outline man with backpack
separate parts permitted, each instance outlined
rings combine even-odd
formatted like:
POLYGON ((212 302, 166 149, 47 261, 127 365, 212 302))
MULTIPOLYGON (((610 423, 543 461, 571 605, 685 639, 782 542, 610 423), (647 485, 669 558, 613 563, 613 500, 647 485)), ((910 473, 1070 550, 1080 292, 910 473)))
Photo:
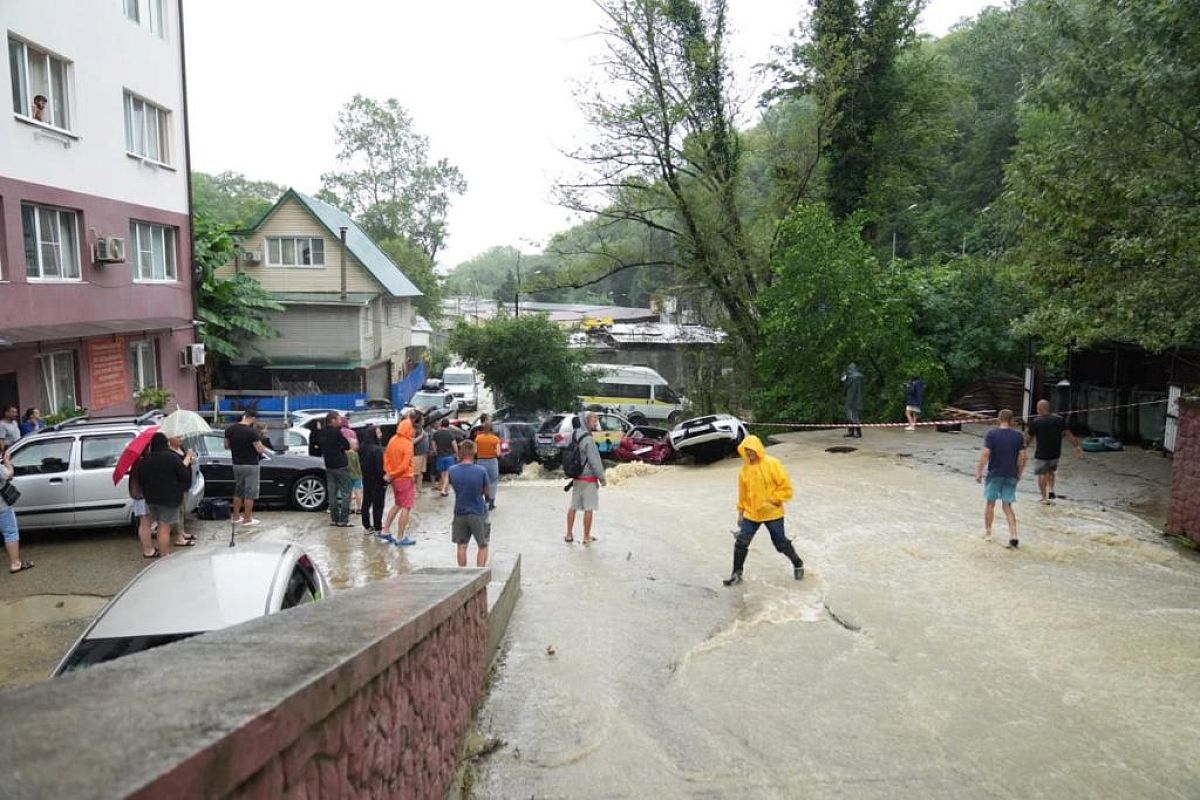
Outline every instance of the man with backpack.
POLYGON ((594 513, 599 505, 599 487, 606 484, 604 465, 591 432, 600 428, 596 413, 588 413, 584 419, 584 425, 580 427, 578 415, 574 420, 571 439, 563 455, 563 469, 570 481, 571 498, 567 516, 567 533, 564 540, 569 543, 574 542, 573 532, 577 511, 583 511, 583 544, 587 545, 599 540, 591 534, 594 513))

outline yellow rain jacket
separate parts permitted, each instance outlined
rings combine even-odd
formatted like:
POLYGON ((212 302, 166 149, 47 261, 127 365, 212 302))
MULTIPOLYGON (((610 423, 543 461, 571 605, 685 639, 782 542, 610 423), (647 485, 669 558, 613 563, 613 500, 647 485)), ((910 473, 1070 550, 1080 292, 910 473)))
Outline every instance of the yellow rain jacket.
POLYGON ((737 448, 744 462, 739 478, 738 510, 744 518, 756 522, 766 522, 784 517, 783 503, 793 498, 792 484, 782 464, 775 458, 766 454, 764 445, 757 436, 749 435, 737 448), (758 463, 751 463, 746 453, 752 449, 758 456, 758 463))

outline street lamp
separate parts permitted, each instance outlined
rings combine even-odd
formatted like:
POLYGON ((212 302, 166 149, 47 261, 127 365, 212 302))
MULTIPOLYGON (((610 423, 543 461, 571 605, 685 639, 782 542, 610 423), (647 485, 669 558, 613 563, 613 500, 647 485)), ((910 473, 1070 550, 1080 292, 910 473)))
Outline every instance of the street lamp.
MULTIPOLYGON (((896 257, 897 233, 895 225, 893 229, 892 246, 892 250, 891 261, 894 262, 896 257)), ((919 203, 914 202, 905 209, 905 211, 911 211, 918 207, 919 203)))

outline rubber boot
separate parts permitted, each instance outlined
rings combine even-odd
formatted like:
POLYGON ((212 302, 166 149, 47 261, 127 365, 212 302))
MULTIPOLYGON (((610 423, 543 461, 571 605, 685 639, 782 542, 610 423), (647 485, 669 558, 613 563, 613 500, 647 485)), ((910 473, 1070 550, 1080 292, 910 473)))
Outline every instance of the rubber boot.
POLYGON ((739 540, 735 542, 733 561, 733 569, 730 578, 722 581, 724 586, 731 586, 743 582, 743 570, 745 561, 748 554, 748 544, 739 540))
POLYGON ((783 548, 779 548, 779 552, 789 559, 792 564, 793 568, 794 579, 801 580, 804 575, 804 569, 803 562, 796 552, 792 543, 788 541, 783 548))

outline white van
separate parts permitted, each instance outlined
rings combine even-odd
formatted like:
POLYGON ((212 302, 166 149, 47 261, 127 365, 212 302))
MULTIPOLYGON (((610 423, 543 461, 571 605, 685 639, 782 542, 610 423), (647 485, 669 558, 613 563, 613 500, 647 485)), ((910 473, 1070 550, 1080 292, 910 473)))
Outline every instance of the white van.
POLYGON ((464 366, 446 368, 442 374, 443 388, 448 391, 459 401, 459 410, 477 410, 479 389, 477 376, 475 370, 464 366))
POLYGON ((595 405, 611 408, 623 414, 635 425, 650 421, 664 422, 673 425, 684 417, 683 400, 657 371, 647 367, 605 364, 590 364, 585 366, 596 375, 598 383, 596 394, 579 398, 585 407, 595 405))

